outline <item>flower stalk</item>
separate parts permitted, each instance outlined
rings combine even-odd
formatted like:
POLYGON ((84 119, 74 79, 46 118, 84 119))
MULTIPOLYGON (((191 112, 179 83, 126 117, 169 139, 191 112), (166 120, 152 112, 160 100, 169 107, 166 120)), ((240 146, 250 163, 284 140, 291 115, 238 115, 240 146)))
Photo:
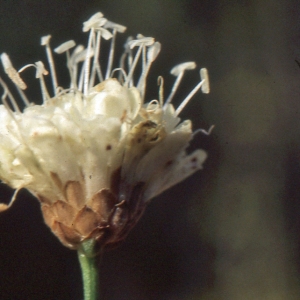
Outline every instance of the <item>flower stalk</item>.
POLYGON ((78 258, 80 263, 82 275, 83 284, 84 300, 97 300, 99 295, 99 279, 96 261, 95 248, 95 239, 91 239, 87 240, 81 244, 81 248, 78 251, 78 258))

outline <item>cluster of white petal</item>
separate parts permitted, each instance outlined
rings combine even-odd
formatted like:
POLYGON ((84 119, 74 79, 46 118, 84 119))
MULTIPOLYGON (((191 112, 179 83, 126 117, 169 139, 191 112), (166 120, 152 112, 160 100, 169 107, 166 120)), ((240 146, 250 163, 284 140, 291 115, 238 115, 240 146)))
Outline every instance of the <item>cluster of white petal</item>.
POLYGON ((36 63, 37 75, 41 83, 42 95, 44 101, 42 105, 30 104, 22 90, 25 85, 11 64, 7 54, 2 54, 1 58, 6 72, 15 83, 26 106, 22 113, 18 108, 15 100, 1 78, 0 84, 4 87, 3 103, 0 107, 0 179, 14 189, 26 188, 36 195, 42 196, 54 202, 65 197, 63 188, 69 181, 84 182, 86 202, 101 189, 112 187, 113 173, 120 169, 120 180, 118 189, 120 202, 126 200, 133 188, 139 183, 143 183, 142 200, 145 202, 202 168, 206 153, 202 150, 197 150, 191 154, 186 155, 186 149, 193 136, 191 121, 180 121, 178 114, 200 87, 205 94, 209 91, 207 69, 201 69, 201 81, 182 103, 185 103, 176 110, 170 102, 186 69, 194 69, 195 63, 183 63, 171 71, 177 78, 169 98, 163 103, 162 99, 145 102, 146 78, 151 65, 160 51, 160 44, 152 38, 146 38, 140 35, 136 40, 129 40, 122 60, 124 65, 112 70, 116 33, 125 31, 125 27, 105 20, 100 12, 84 23, 83 31, 90 31, 88 47, 77 46, 73 52, 68 52, 76 45, 72 40, 55 49, 57 53, 67 53, 68 64, 71 80, 70 88, 62 90, 57 84, 54 62, 49 44, 50 36, 44 37, 41 44, 46 47, 55 94, 50 98, 43 77, 47 72, 41 62, 36 63), (102 38, 111 40, 111 49, 108 60, 106 73, 104 77, 99 61, 100 42, 102 38), (142 63, 142 72, 137 80, 133 80, 137 63, 142 63), (135 56, 131 51, 136 46, 135 56))

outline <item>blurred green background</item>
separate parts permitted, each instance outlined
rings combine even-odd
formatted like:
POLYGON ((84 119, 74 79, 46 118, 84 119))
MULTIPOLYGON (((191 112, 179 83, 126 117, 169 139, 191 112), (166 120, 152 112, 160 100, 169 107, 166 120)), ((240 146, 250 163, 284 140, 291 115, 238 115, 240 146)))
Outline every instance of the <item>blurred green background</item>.
MULTIPOLYGON (((7 52, 17 68, 39 60, 46 61, 44 50, 39 44, 41 36, 51 33, 53 48, 70 38, 86 45, 87 37, 81 31, 82 23, 97 11, 101 11, 108 19, 127 26, 128 30, 119 41, 119 53, 126 36, 139 33, 154 37, 162 43, 162 51, 153 67, 148 86, 148 100, 157 97, 156 77, 161 74, 165 80, 165 92, 170 91, 174 78, 168 73, 175 64, 191 60, 197 62, 198 68, 207 67, 210 73, 211 91, 209 95, 197 94, 180 117, 192 119, 194 129, 216 126, 211 136, 198 134, 189 149, 204 148, 209 154, 203 170, 153 200, 142 219, 119 248, 105 253, 101 263, 101 280, 103 299, 170 300, 184 299, 267 300, 300 299, 299 287, 300 269, 300 124, 299 120, 300 102, 300 26, 300 2, 296 0, 216 1, 179 0, 43 1, 1 1, 0 3, 0 52, 7 52)), ((0 216, 0 299, 81 299, 81 279, 76 253, 63 247, 43 223, 38 202, 23 190, 12 208, 0 216)), ((174 102, 176 106, 199 80, 198 70, 188 74, 174 102)), ((32 71, 27 82, 32 82, 28 93, 33 101, 40 102, 40 94, 32 71)), ((60 85, 66 85, 68 81, 64 58, 57 57, 60 85)), ((8 202, 13 191, 1 184, 1 202, 8 202)))

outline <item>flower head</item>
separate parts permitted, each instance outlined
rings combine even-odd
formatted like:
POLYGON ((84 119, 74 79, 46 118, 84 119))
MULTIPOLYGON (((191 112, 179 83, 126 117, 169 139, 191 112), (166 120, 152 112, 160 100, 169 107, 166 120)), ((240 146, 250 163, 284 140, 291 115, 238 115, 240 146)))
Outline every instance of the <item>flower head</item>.
POLYGON ((139 219, 150 199, 202 168, 207 153, 200 149, 188 155, 185 150, 193 136, 191 120, 181 121, 178 115, 195 93, 201 88, 204 93, 209 93, 207 69, 200 69, 201 81, 175 110, 171 101, 186 70, 195 68, 195 63, 191 62, 178 65, 170 72, 177 77, 172 90, 165 102, 163 98, 163 80, 159 77, 159 100, 145 101, 146 80, 151 65, 160 51, 161 45, 152 38, 138 35, 136 39, 128 39, 118 68, 113 68, 115 40, 117 33, 125 31, 127 27, 108 21, 98 12, 84 23, 83 31, 89 32, 88 47, 76 46, 74 41, 69 41, 54 49, 58 54, 66 53, 68 70, 70 75, 70 86, 66 89, 59 87, 50 42, 51 36, 42 37, 41 44, 46 48, 53 88, 53 96, 49 93, 43 77, 49 73, 41 62, 25 66, 20 71, 15 70, 7 54, 3 53, 1 59, 6 73, 14 83, 25 105, 25 109, 21 111, 11 92, 0 77, 0 83, 4 90, 0 107, 0 180, 17 190, 9 205, 1 204, 0 210, 6 210, 15 199, 18 190, 26 188, 39 199, 46 224, 50 227, 64 245, 70 248, 77 248, 85 239, 97 239, 103 246, 114 244, 124 239, 130 230, 139 219), (32 66, 36 69, 36 76, 40 82, 43 101, 43 105, 36 105, 29 101, 23 91, 26 85, 19 74, 32 66), (105 74, 100 61, 101 52, 100 46, 103 40, 110 40, 110 48, 105 74), (137 69, 141 69, 141 73, 137 75, 137 69))

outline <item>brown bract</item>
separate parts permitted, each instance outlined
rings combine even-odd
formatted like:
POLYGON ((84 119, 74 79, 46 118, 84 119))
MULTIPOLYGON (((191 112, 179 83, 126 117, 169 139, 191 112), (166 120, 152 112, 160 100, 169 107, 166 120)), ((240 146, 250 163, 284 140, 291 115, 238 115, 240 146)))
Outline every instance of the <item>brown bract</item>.
POLYGON ((41 202, 41 206, 45 222, 64 245, 72 249, 77 249, 82 242, 89 239, 93 239, 97 240, 101 247, 109 246, 113 246, 123 240, 127 235, 130 230, 136 223, 145 209, 146 204, 141 202, 141 198, 144 184, 140 183, 133 187, 128 187, 131 191, 130 199, 119 199, 118 192, 118 188, 120 181, 120 171, 116 170, 112 177, 112 185, 110 189, 106 188, 99 190, 93 197, 87 201, 85 199, 85 191, 84 184, 77 181, 69 181, 63 188, 65 199, 59 199, 53 202, 40 195, 38 197, 41 202))

